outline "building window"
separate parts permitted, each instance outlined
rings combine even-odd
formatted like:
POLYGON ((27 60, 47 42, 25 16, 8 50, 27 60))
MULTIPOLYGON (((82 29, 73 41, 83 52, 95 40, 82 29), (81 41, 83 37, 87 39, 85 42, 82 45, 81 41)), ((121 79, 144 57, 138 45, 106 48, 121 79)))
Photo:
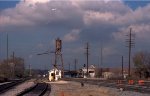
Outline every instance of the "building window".
POLYGON ((56 75, 59 75, 59 72, 57 70, 56 75))
POLYGON ((51 73, 51 76, 54 76, 54 73, 51 73))
POLYGON ((89 73, 94 73, 94 71, 89 71, 89 73))

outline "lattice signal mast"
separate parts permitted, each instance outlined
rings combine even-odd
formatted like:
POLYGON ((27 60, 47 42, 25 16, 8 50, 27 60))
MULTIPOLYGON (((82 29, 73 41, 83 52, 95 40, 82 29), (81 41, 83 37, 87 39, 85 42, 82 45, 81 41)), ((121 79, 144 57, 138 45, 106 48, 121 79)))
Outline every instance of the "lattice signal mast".
POLYGON ((55 41, 56 46, 55 51, 55 62, 54 67, 58 67, 58 64, 57 64, 60 58, 61 62, 61 66, 60 64, 62 73, 62 79, 64 76, 64 68, 63 59, 61 51, 62 47, 62 39, 61 41, 58 37, 55 41))

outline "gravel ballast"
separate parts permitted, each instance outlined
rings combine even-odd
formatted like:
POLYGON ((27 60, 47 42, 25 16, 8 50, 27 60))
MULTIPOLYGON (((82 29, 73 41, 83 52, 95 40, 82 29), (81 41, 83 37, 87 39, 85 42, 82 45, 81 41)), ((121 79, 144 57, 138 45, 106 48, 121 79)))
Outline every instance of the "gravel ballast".
POLYGON ((150 94, 144 94, 137 92, 126 91, 122 91, 118 89, 113 88, 105 87, 94 85, 84 84, 84 86, 81 86, 81 83, 70 81, 58 81, 54 82, 47 82, 51 84, 51 92, 49 96, 150 96, 150 94))

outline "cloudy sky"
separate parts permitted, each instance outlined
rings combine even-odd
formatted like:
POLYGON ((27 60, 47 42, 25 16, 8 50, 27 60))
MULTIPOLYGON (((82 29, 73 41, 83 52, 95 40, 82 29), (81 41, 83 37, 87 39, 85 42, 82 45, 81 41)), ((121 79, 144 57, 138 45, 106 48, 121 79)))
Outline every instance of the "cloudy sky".
POLYGON ((100 49, 103 48, 103 62, 102 67, 120 67, 121 63, 121 56, 124 56, 125 61, 124 62, 127 67, 128 54, 128 50, 126 42, 127 37, 125 36, 129 33, 129 29, 132 28, 132 32, 135 34, 134 38, 135 46, 131 49, 133 49, 132 54, 139 51, 149 51, 150 47, 150 38, 149 40, 150 32, 150 1, 146 0, 18 0, 20 1, 12 0, 0 0, 0 60, 6 59, 6 38, 8 33, 9 39, 9 54, 10 56, 14 50, 16 56, 21 57, 25 59, 26 67, 31 63, 32 68, 43 69, 46 67, 48 69, 52 68, 53 58, 54 54, 44 55, 37 56, 38 53, 42 53, 46 51, 54 51, 55 47, 55 39, 59 37, 63 43, 63 47, 62 51, 64 60, 65 68, 68 68, 68 63, 71 63, 73 69, 74 63, 74 58, 78 59, 78 68, 86 64, 86 60, 85 51, 86 44, 88 41, 90 46, 89 53, 90 51, 89 60, 90 64, 94 64, 97 66, 100 62, 100 49))

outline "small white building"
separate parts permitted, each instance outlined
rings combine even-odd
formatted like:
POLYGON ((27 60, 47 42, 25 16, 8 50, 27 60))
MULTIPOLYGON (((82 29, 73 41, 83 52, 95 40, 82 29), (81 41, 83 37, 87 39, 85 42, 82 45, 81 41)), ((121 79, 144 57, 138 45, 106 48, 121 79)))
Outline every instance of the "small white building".
MULTIPOLYGON (((88 73, 90 78, 94 78, 95 76, 95 66, 94 65, 90 65, 88 69, 88 73)), ((87 78, 87 74, 86 76, 87 72, 87 68, 83 67, 85 68, 82 68, 82 70, 83 74, 82 72, 83 78, 87 78)))
POLYGON ((114 77, 116 75, 112 72, 103 72, 103 74, 102 74, 104 78, 108 79, 114 77))
POLYGON ((54 69, 53 69, 49 71, 48 70, 49 76, 49 80, 52 81, 57 81, 60 77, 61 79, 61 70, 59 70, 56 68, 54 69))

